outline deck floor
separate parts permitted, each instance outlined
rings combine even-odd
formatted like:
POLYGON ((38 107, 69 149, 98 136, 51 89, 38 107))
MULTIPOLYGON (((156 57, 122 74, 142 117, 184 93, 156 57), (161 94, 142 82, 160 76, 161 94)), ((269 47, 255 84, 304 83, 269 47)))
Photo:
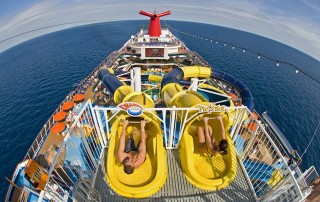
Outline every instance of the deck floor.
POLYGON ((99 169, 97 175, 95 184, 95 188, 99 191, 101 195, 101 201, 127 201, 131 202, 136 201, 207 201, 235 201, 239 202, 243 201, 247 202, 252 201, 256 201, 254 195, 251 190, 246 180, 243 172, 239 164, 237 170, 237 175, 235 179, 227 188, 217 191, 208 191, 197 188, 190 184, 186 179, 183 174, 177 150, 167 150, 166 154, 167 158, 168 174, 167 179, 165 184, 160 191, 153 195, 145 199, 129 199, 118 195, 113 192, 108 186, 106 181, 105 172, 105 166, 100 164, 99 169))

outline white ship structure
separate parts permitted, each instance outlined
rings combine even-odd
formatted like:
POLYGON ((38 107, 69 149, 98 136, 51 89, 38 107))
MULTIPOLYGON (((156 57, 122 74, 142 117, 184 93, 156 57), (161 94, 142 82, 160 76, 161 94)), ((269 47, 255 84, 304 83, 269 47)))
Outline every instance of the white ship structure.
POLYGON ((24 158, 16 167, 10 180, 5 201, 181 201, 304 201, 311 191, 311 184, 319 175, 313 166, 303 172, 299 166, 301 160, 299 154, 293 149, 266 112, 260 115, 255 111, 255 103, 251 93, 244 83, 231 75, 215 69, 195 52, 188 49, 185 44, 173 35, 169 28, 160 28, 160 17, 170 14, 170 10, 159 14, 140 11, 140 14, 150 17, 149 31, 142 29, 128 40, 118 51, 114 51, 85 78, 76 89, 69 94, 42 128, 24 158), (136 168, 132 174, 127 174, 118 156, 122 131, 128 136, 136 131, 140 135, 145 132, 146 157, 142 165, 136 168), (227 147, 223 149, 219 146, 215 152, 210 151, 210 147, 203 147, 199 133, 204 126, 205 118, 212 129, 211 134, 216 143, 227 142, 227 147), (123 129, 125 121, 129 125, 123 129), (140 126, 144 119, 145 127, 140 126))

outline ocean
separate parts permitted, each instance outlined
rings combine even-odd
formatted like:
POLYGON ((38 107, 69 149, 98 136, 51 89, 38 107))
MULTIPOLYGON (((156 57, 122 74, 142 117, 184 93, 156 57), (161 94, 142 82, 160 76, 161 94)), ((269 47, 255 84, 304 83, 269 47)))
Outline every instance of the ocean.
MULTIPOLYGON (((36 136, 53 112, 78 82, 91 72, 99 63, 113 51, 119 49, 140 27, 148 25, 148 21, 122 21, 82 26, 48 34, 28 41, 14 47, 0 54, 0 99, 1 103, 0 112, 0 196, 4 197, 9 183, 4 179, 5 176, 10 178, 15 167, 23 158, 36 136)), ((257 55, 231 46, 189 36, 178 32, 174 32, 190 49, 197 52, 215 68, 227 72, 240 79, 244 84, 250 88, 255 100, 256 110, 260 113, 266 111, 285 135, 293 147, 297 149, 301 154, 305 149, 313 134, 320 118, 320 85, 301 73, 296 73, 294 68, 283 64, 278 67, 275 62, 264 58, 258 59, 257 55)), ((198 23, 171 21, 166 21, 167 24, 176 29, 206 38, 222 41, 272 57, 292 63, 320 79, 320 62, 299 51, 281 43, 256 35, 241 31, 223 27, 198 23)), ((320 164, 318 160, 320 136, 319 130, 303 159, 302 170, 314 165, 320 172, 320 164)))

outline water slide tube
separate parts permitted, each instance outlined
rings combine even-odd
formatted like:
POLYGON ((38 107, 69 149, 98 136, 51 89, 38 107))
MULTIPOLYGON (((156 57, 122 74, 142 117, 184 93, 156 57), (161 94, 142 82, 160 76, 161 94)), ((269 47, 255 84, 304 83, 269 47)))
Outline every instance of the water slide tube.
MULTIPOLYGON (((230 184, 236 175, 237 166, 236 153, 233 143, 227 131, 233 121, 229 114, 224 112, 222 112, 204 115, 213 118, 222 115, 226 133, 227 140, 229 145, 227 150, 228 154, 221 156, 223 155, 218 154, 212 158, 205 153, 200 155, 199 150, 197 130, 198 126, 203 126, 203 121, 199 119, 203 114, 195 117, 187 123, 180 141, 179 148, 179 154, 183 171, 185 176, 190 183, 199 188, 207 190, 218 190, 224 188, 230 184)), ((186 67, 182 68, 176 67, 170 72, 164 76, 161 82, 162 90, 162 97, 168 107, 176 106, 177 107, 195 107, 200 104, 207 105, 210 103, 199 93, 191 91, 183 91, 179 83, 182 78, 193 77, 204 77, 209 78, 211 74, 211 68, 192 66, 194 67, 186 67)), ((213 129, 213 134, 216 140, 220 142, 221 138, 220 136, 221 128, 218 119, 210 119, 209 122, 213 129)))
MULTIPOLYGON (((210 77, 218 79, 228 83, 239 90, 241 98, 242 98, 242 104, 248 108, 251 112, 253 112, 255 107, 254 100, 250 90, 245 86, 242 82, 231 75, 225 72, 220 71, 215 69, 211 74, 210 77)), ((155 82, 160 82, 162 78, 161 76, 151 75, 142 75, 141 81, 147 81, 147 80, 155 82)), ((180 70, 175 70, 177 75, 176 79, 174 78, 170 79, 176 80, 173 82, 179 81, 179 84, 183 83, 188 84, 190 82, 186 83, 185 81, 181 81, 180 77, 184 75, 183 71, 182 69, 182 73, 180 70)), ((125 73, 121 71, 117 71, 119 72, 115 72, 116 75, 125 73)), ((199 66, 188 66, 192 68, 196 68, 199 66)), ((189 67, 184 67, 182 68, 186 69, 189 67)), ((202 77, 200 74, 198 77, 202 77)))
POLYGON ((228 83, 239 90, 241 98, 242 98, 242 104, 245 106, 252 112, 254 111, 255 106, 253 97, 249 89, 240 81, 231 75, 224 72, 218 70, 214 70, 212 73, 211 78, 216 78, 220 80, 222 80, 228 83))
MULTIPOLYGON (((165 149, 163 146, 162 134, 159 121, 150 113, 145 112, 139 117, 130 117, 124 110, 112 124, 107 157, 106 172, 106 178, 111 188, 120 195, 132 198, 144 198, 150 196, 158 191, 165 183, 167 174, 166 163, 165 149), (119 144, 120 136, 122 129, 122 120, 127 119, 129 120, 129 124, 127 128, 127 135, 129 136, 135 126, 140 132, 140 126, 139 121, 143 119, 148 120, 148 122, 145 129, 147 134, 147 153, 145 162, 130 175, 123 172, 123 165, 119 161, 117 155, 119 144)), ((146 108, 153 108, 154 104, 151 98, 147 94, 140 92, 133 92, 132 88, 125 85, 117 79, 111 70, 103 69, 98 73, 98 77, 114 97, 115 103, 130 102, 135 102, 146 108)), ((139 138, 138 136, 135 142, 137 143, 139 138)))

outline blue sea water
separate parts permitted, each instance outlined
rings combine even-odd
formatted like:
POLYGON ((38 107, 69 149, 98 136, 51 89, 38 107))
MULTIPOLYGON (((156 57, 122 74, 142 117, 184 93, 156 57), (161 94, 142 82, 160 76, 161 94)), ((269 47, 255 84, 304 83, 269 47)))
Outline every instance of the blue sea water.
MULTIPOLYGON (((1 103, 0 112, 0 196, 4 196, 8 185, 4 178, 6 176, 10 178, 17 163, 21 161, 38 133, 56 108, 73 88, 73 84, 77 83, 87 75, 107 56, 113 51, 119 49, 132 35, 136 33, 141 25, 147 25, 148 21, 123 21, 90 25, 64 30, 39 37, 14 47, 0 54, 0 99, 1 103)), ((228 72, 238 78, 250 88, 255 99, 256 109, 259 113, 267 110, 274 121, 286 136, 293 147, 303 152, 312 136, 320 118, 320 85, 302 74, 296 74, 292 67, 285 65, 277 67, 274 61, 263 59, 257 59, 257 55, 247 52, 243 53, 241 49, 233 49, 220 43, 212 43, 206 40, 202 40, 179 33, 174 33, 192 50, 196 51, 215 68, 228 72)), ((320 62, 292 48, 278 42, 252 34, 228 28, 198 23, 167 21, 170 26, 182 31, 235 44, 294 64, 320 79, 320 62)), ((305 169, 314 164, 319 171, 320 165, 318 160, 320 136, 319 131, 303 159, 302 168, 305 169)))

